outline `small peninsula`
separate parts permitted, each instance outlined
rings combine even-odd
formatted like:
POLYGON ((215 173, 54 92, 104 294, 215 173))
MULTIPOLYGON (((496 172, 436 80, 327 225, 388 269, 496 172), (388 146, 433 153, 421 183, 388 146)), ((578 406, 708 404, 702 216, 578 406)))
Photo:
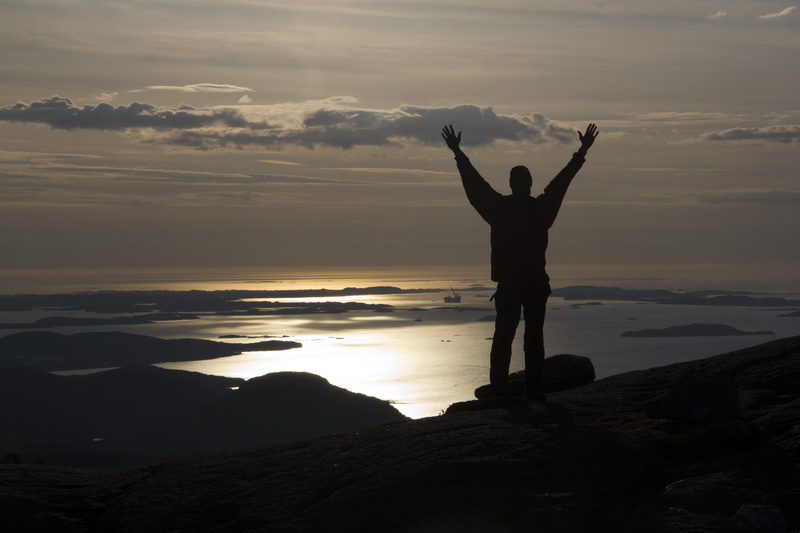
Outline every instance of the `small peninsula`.
POLYGON ((0 338, 0 368, 29 367, 49 371, 55 371, 151 364, 166 362, 198 360, 237 355, 247 351, 260 351, 283 350, 302 347, 301 343, 294 341, 272 340, 250 343, 229 343, 198 339, 161 339, 149 336, 117 332, 95 332, 66 335, 43 331, 25 331, 0 338))

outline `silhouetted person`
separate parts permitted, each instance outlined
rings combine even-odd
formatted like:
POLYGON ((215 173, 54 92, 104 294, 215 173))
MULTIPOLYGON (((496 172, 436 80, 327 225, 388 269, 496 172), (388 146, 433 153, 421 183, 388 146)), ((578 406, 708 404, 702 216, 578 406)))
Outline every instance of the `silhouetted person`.
POLYGON ((461 132, 456 135, 452 125, 443 128, 442 135, 447 145, 453 152, 469 202, 491 227, 491 279, 498 283, 494 297, 496 314, 495 330, 490 355, 490 382, 496 396, 508 395, 507 381, 511 357, 511 348, 522 310, 525 321, 524 345, 526 397, 543 403, 546 399, 540 389, 544 352, 543 328, 547 301, 551 291, 545 267, 545 254, 548 242, 548 230, 553 224, 570 183, 585 161, 585 156, 597 136, 596 124, 588 124, 585 135, 578 131, 581 146, 563 170, 551 181, 542 194, 534 198, 529 195, 533 180, 528 169, 521 165, 511 169, 509 181, 512 195, 504 196, 494 190, 477 171, 460 148, 461 132))

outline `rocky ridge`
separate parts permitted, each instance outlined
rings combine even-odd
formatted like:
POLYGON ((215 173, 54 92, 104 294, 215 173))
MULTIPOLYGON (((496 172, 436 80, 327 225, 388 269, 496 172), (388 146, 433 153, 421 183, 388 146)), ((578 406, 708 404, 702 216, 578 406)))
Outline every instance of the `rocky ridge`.
POLYGON ((467 401, 443 416, 387 424, 353 432, 259 448, 204 454, 146 467, 103 470, 82 470, 23 464, 0 466, 0 508, 6 529, 33 531, 322 531, 657 532, 696 531, 788 533, 800 529, 800 337, 794 337, 715 357, 613 376, 570 390, 549 394, 546 406, 515 399, 467 401), (660 409, 682 403, 703 409, 688 410, 699 417, 660 409), (729 407, 736 400, 739 409, 712 410, 718 402, 729 407))

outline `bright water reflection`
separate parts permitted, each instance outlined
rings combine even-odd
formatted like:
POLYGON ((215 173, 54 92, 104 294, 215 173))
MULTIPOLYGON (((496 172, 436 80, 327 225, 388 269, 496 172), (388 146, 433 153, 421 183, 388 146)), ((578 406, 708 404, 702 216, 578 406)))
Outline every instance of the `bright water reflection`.
MULTIPOLYGON (((487 345, 485 338, 491 333, 491 327, 483 323, 473 334, 466 334, 456 325, 407 325, 403 327, 372 329, 340 329, 336 336, 297 335, 290 338, 304 343, 302 348, 284 351, 251 352, 236 356, 200 361, 160 364, 165 368, 183 369, 218 375, 246 378, 250 378, 273 372, 288 371, 310 372, 324 377, 337 386, 356 392, 391 401, 404 415, 414 418, 439 414, 448 404, 470 398, 474 389, 482 383, 486 372, 485 365, 480 363, 487 345)), ((358 317, 371 320, 375 317, 358 317)))
MULTIPOLYGON (((259 352, 207 361, 165 364, 161 366, 248 378, 275 371, 305 371, 323 376, 333 384, 349 390, 392 401, 401 412, 414 418, 439 414, 452 403, 472 399, 474 389, 487 382, 489 341, 493 327, 492 321, 481 321, 491 310, 461 311, 416 308, 388 314, 352 313, 330 317, 316 315, 304 318, 260 317, 249 319, 205 319, 206 325, 194 335, 210 338, 233 332, 244 335, 283 334, 303 343, 303 348, 276 352, 259 352)), ((599 377, 720 354, 784 337, 800 334, 800 320, 777 318, 781 311, 766 309, 729 308, 691 306, 643 305, 630 302, 606 302, 602 305, 576 308, 558 298, 552 298, 545 328, 547 354, 568 353, 590 356, 599 377), (693 322, 722 323, 744 330, 774 330, 775 336, 655 338, 626 338, 619 335, 628 330, 665 327, 693 322)), ((521 335, 515 342, 511 371, 522 370, 521 335)), ((470 302, 468 297, 464 306, 485 305, 485 300, 470 302)), ((243 343, 260 339, 241 339, 243 343)))

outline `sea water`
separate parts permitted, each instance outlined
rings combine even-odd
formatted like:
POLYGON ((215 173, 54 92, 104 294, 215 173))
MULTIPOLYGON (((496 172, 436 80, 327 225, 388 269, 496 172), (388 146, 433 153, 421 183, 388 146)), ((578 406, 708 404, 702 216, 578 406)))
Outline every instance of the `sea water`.
MULTIPOLYGON (((338 387, 391 401, 403 414, 415 418, 439 414, 454 402, 471 399, 475 388, 488 382, 488 355, 493 327, 492 283, 485 279, 483 267, 417 268, 387 269, 245 269, 174 271, 118 271, 113 275, 60 273, 61 277, 45 277, 25 290, 4 290, 5 294, 27 292, 46 293, 109 289, 118 290, 150 289, 197 290, 239 289, 268 290, 362 287, 389 285, 405 289, 442 289, 436 292, 340 297, 323 299, 393 305, 391 312, 358 311, 336 314, 237 316, 204 315, 200 319, 130 326, 64 327, 51 330, 66 334, 81 331, 123 331, 165 338, 195 338, 218 340, 224 335, 243 336, 226 342, 257 342, 269 335, 301 342, 303 347, 284 351, 248 352, 241 355, 209 360, 165 363, 158 366, 227 376, 249 378, 277 371, 299 371, 319 374, 338 387), (461 303, 445 303, 451 287, 461 292, 461 303)), ((574 302, 551 296, 548 305, 545 333, 547 355, 569 353, 591 357, 598 377, 711 356, 781 338, 800 335, 800 318, 778 317, 788 309, 675 305, 629 302, 574 302), (650 338, 620 337, 625 331, 685 325, 692 323, 726 324, 745 331, 772 330, 776 335, 753 336, 650 338)), ((658 277, 649 272, 641 277, 607 278, 580 276, 580 272, 559 285, 587 284, 655 289, 703 288, 759 291, 758 283, 734 279, 723 280, 658 277)), ((1 321, 19 321, 69 312, 41 311, 26 313, 0 313, 1 321)), ((769 292, 796 298, 791 278, 777 288, 774 278, 769 292)), ((515 343, 511 371, 523 369, 520 333, 515 343)), ((19 280, 14 288, 21 289, 24 284, 19 280)), ((1 336, 15 331, 3 330, 1 336)))

